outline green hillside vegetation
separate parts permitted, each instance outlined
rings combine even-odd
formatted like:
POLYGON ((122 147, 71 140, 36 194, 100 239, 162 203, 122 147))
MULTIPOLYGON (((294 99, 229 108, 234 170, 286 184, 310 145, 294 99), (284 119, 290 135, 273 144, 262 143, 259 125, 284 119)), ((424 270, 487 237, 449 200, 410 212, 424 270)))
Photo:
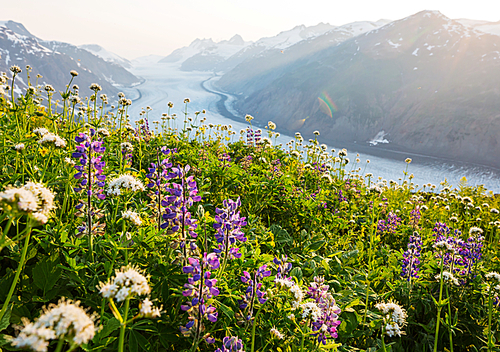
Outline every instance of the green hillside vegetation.
POLYGON ((97 84, 78 92, 72 85, 78 82, 77 71, 68 76, 68 90, 58 93, 49 86, 33 87, 17 98, 6 88, 23 72, 15 65, 1 80, 0 103, 0 350, 30 349, 37 351, 293 351, 498 351, 499 265, 499 198, 480 186, 468 186, 465 178, 460 185, 414 185, 409 158, 398 181, 386 181, 365 173, 366 162, 341 150, 328 150, 315 139, 306 142, 299 133, 286 146, 276 145, 275 123, 260 132, 252 127, 252 116, 247 116, 248 130, 232 131, 231 126, 211 125, 202 112, 191 112, 189 99, 184 100, 183 116, 175 116, 169 109, 151 125, 152 111, 148 107, 138 117, 126 115, 131 102, 121 93, 118 103, 109 103, 97 84))

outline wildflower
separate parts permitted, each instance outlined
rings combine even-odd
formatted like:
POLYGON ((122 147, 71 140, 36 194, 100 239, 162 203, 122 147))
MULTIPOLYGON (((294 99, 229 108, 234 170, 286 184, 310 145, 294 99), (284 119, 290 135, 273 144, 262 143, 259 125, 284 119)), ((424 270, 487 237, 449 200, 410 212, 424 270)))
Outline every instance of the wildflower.
POLYGON ((95 315, 89 316, 85 310, 81 308, 78 301, 74 303, 72 301, 63 299, 56 305, 52 304, 45 308, 43 314, 31 324, 27 319, 23 319, 24 327, 16 338, 12 341, 12 345, 18 348, 23 348, 27 347, 36 351, 44 352, 48 350, 47 348, 50 340, 57 339, 63 339, 68 340, 72 346, 78 346, 87 343, 93 339, 96 329, 94 325, 95 315))
POLYGON ((477 234, 481 235, 483 232, 483 230, 481 228, 477 227, 471 227, 469 230, 469 235, 473 236, 473 235, 477 234))
POLYGON ((241 205, 241 201, 239 197, 236 201, 229 199, 223 201, 223 208, 216 208, 215 222, 212 227, 217 231, 215 236, 219 245, 219 249, 215 251, 218 253, 225 252, 225 259, 234 258, 240 258, 241 254, 238 248, 234 248, 232 252, 229 248, 233 247, 236 241, 242 242, 246 242, 247 240, 244 233, 241 228, 247 225, 246 218, 240 216, 240 212, 238 209, 241 205))
POLYGON ((275 327, 274 327, 270 329, 270 333, 271 337, 281 340, 282 339, 284 339, 284 335, 279 332, 275 327))
POLYGON ((20 67, 16 65, 14 65, 10 67, 10 71, 15 75, 21 73, 22 71, 20 67))
POLYGON ((485 277, 487 280, 496 281, 499 283, 500 283, 500 274, 496 272, 489 272, 489 273, 485 275, 485 277))
POLYGON ((140 305, 139 314, 144 317, 151 318, 155 318, 160 317, 161 313, 161 308, 153 307, 153 303, 147 298, 145 300, 140 303, 140 305))
POLYGON ((405 158, 405 163, 409 164, 410 162, 411 164, 412 160, 411 158, 407 158, 406 160, 405 158))
POLYGON ((433 248, 443 251, 453 252, 454 250, 454 248, 452 244, 445 240, 440 240, 442 241, 438 241, 433 244, 433 248))
POLYGON ((48 84, 47 83, 44 87, 44 90, 48 93, 54 92, 55 90, 52 85, 48 84))
POLYGON ((20 144, 16 144, 14 147, 15 150, 19 152, 23 151, 25 148, 25 144, 23 143, 18 143, 20 144))
POLYGON ((75 163, 71 158, 67 157, 65 157, 65 162, 70 165, 73 166, 75 165, 75 163))
POLYGON ((307 302, 302 304, 301 303, 300 307, 302 310, 302 319, 311 319, 312 321, 316 321, 321 318, 322 313, 321 310, 316 303, 317 302, 307 302))
POLYGON ((442 274, 442 275, 439 274, 435 276, 435 279, 439 281, 441 280, 441 276, 442 276, 444 282, 450 282, 450 283, 458 286, 459 284, 459 280, 451 273, 447 271, 443 271, 442 274))
POLYGON ((316 136, 319 136, 320 134, 320 132, 316 130, 317 131, 315 131, 312 133, 316 136))
POLYGON ((248 114, 245 116, 245 120, 249 123, 254 119, 254 117, 248 114))
POLYGON ((421 253, 422 246, 422 242, 421 238, 417 232, 414 232, 414 234, 410 236, 409 241, 407 247, 407 251, 405 251, 403 255, 402 266, 402 271, 401 276, 407 278, 408 281, 410 281, 412 277, 416 278, 420 277, 418 275, 420 260, 419 260, 421 253))
POLYGON ((243 344, 242 340, 237 337, 229 337, 225 336, 223 340, 223 344, 221 348, 219 348, 214 352, 245 352, 243 349, 243 344))
POLYGON ((184 101, 185 105, 187 103, 190 103, 190 99, 189 98, 185 98, 184 101))
POLYGON ((142 221, 139 215, 135 212, 128 210, 123 212, 122 211, 122 215, 123 219, 130 220, 133 224, 137 226, 141 226, 142 225, 142 221))
POLYGON ((123 174, 114 179, 110 181, 108 186, 107 193, 108 194, 117 196, 121 194, 121 189, 130 190, 134 192, 139 191, 144 191, 145 188, 142 182, 133 176, 127 174, 123 174))
POLYGON ((89 88, 89 89, 94 91, 96 93, 101 90, 102 90, 102 87, 96 83, 92 83, 89 88))
POLYGON ((44 135, 49 133, 49 131, 45 128, 37 128, 33 130, 33 134, 34 133, 40 136, 44 136, 44 135))
POLYGON ((245 294, 242 298, 242 300, 238 300, 240 309, 245 310, 248 308, 248 312, 246 316, 246 320, 251 320, 253 315, 253 311, 255 302, 255 298, 261 304, 267 303, 267 299, 265 297, 266 292, 262 288, 262 282, 260 282, 263 278, 271 275, 271 271, 267 269, 267 265, 263 265, 258 268, 253 277, 246 271, 243 272, 243 276, 241 276, 241 282, 248 284, 245 294))
POLYGON ((69 102, 72 104, 78 104, 82 103, 82 102, 79 96, 75 95, 73 95, 69 98, 69 102))
POLYGON ((146 277, 136 268, 132 266, 121 267, 120 271, 116 270, 115 277, 106 283, 101 282, 99 287, 101 295, 105 298, 114 299, 118 302, 133 298, 137 295, 144 295, 149 294, 151 290, 146 277))
POLYGON ((390 337, 396 336, 400 336, 405 333, 401 330, 406 324, 406 319, 407 315, 405 310, 400 306, 396 303, 392 302, 386 303, 379 303, 374 306, 383 313, 384 315, 384 329, 386 334, 390 337))
POLYGON ((276 128, 276 124, 274 122, 270 121, 269 120, 268 125, 269 129, 271 130, 275 130, 276 128))
POLYGON ((98 128, 100 129, 96 129, 98 130, 96 131, 98 135, 103 137, 107 137, 111 134, 110 133, 107 129, 103 128, 98 128))
POLYGON ((71 70, 70 72, 71 76, 75 77, 78 76, 78 72, 74 70, 71 70))
POLYGON ((52 143, 57 147, 59 147, 64 148, 66 145, 66 141, 62 138, 55 134, 49 132, 44 134, 43 134, 41 139, 37 141, 40 145, 48 144, 52 143))

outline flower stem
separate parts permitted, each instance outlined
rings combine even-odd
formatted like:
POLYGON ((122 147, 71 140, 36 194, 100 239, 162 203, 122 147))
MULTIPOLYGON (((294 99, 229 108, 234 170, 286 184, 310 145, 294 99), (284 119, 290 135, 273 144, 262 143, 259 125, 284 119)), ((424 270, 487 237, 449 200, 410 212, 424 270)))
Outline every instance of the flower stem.
POLYGON ((127 298, 125 302, 125 307, 123 321, 121 325, 120 331, 119 340, 118 352, 123 352, 124 350, 124 342, 126 327, 128 315, 130 299, 131 298, 127 298))
POLYGON ((492 296, 492 285, 490 285, 489 292, 488 312, 488 352, 494 351, 493 350, 494 344, 492 340, 492 333, 491 329, 492 321, 492 313, 493 309, 492 296))
POLYGON ((385 329, 383 326, 382 330, 381 339, 382 344, 382 348, 383 352, 386 352, 387 351, 385 343, 385 329))
POLYGON ((438 337, 440 324, 440 315, 442 307, 441 306, 442 297, 443 285, 443 274, 444 258, 444 254, 442 254, 440 269, 440 285, 439 298, 437 310, 437 314, 436 327, 435 334, 434 347, 433 352, 437 352, 438 337))
POLYGON ((27 250, 30 240, 31 230, 28 219, 27 237, 26 235, 24 246, 22 252, 20 261, 18 265, 14 279, 12 283, 6 299, 4 303, 0 312, 0 321, 1 321, 6 312, 7 308, 9 305, 10 301, 15 289, 21 272, 23 268, 26 257, 27 250))
POLYGON ((62 346, 63 348, 64 342, 65 342, 63 338, 60 338, 57 345, 55 352, 61 352, 62 350, 62 346))
MULTIPOLYGON (((261 304, 261 306, 257 312, 254 319, 252 328, 251 343, 251 352, 254 352, 255 348, 255 334, 257 322, 257 319, 261 310, 263 306, 261 304)), ((302 344, 303 346, 303 341, 302 344)))
POLYGON ((451 306, 449 293, 448 284, 446 287, 446 291, 448 303, 448 313, 449 319, 449 330, 450 348, 450 352, 453 352, 453 337, 451 325, 452 323, 451 306))

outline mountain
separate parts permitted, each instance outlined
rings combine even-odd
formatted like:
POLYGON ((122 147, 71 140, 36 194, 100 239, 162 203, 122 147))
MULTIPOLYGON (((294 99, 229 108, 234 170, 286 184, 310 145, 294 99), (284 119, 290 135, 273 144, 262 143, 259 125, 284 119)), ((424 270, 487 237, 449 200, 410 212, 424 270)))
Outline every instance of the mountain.
POLYGON ((101 46, 96 44, 88 44, 84 45, 80 45, 79 48, 86 50, 108 62, 115 63, 123 67, 128 69, 132 68, 132 64, 129 60, 107 50, 101 46))
POLYGON ((231 39, 222 41, 216 43, 211 39, 196 39, 187 47, 180 48, 174 51, 169 55, 158 62, 163 63, 179 63, 181 70, 188 71, 199 70, 201 71, 212 70, 220 63, 226 60, 226 59, 250 44, 252 42, 245 42, 240 35, 234 35, 231 39))
MULTIPOLYGON (((348 142, 367 143, 381 133, 389 143, 383 146, 481 163, 500 167, 500 108, 500 36, 476 29, 487 24, 469 25, 450 19, 436 11, 425 11, 340 42, 335 43, 307 56, 293 60, 262 84, 262 79, 266 76, 265 62, 253 61, 261 66, 254 76, 242 71, 252 66, 251 62, 238 66, 220 78, 219 85, 229 92, 242 93, 235 107, 241 112, 250 114, 263 123, 271 120, 290 133, 301 131, 306 136, 316 129, 322 131, 322 141, 331 143, 348 142)), ((315 40, 302 43, 307 51, 315 40)), ((287 51, 295 50, 293 45, 287 51)))
MULTIPOLYGON (((27 64, 34 68, 31 76, 31 84, 35 84, 36 74, 40 74, 43 78, 37 80, 39 84, 48 83, 54 86, 56 90, 63 91, 71 78, 69 71, 76 70, 80 75, 73 81, 80 86, 82 90, 97 82, 109 96, 117 95, 120 86, 129 86, 140 83, 141 79, 135 76, 120 65, 106 61, 88 51, 71 44, 55 41, 45 41, 31 34, 22 24, 11 21, 0 22, 0 72, 8 72, 12 65, 17 65, 24 70, 27 64)), ((28 83, 25 79, 25 74, 21 74, 16 79, 16 92, 21 93, 21 89, 27 87, 28 83)))
POLYGON ((380 20, 376 22, 356 22, 337 27, 321 23, 316 26, 308 27, 302 25, 281 33, 274 37, 261 39, 255 43, 234 55, 219 66, 219 71, 226 71, 218 83, 220 87, 227 91, 247 96, 257 90, 262 88, 293 67, 302 59, 307 58, 324 49, 338 44, 353 37, 381 27, 391 21, 388 20, 380 20))

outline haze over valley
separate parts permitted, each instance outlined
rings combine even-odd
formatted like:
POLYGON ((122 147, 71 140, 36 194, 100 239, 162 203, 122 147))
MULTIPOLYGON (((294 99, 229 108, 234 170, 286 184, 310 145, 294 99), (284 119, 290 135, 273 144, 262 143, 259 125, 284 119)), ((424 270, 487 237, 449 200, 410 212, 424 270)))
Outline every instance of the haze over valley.
MULTIPOLYGON (((322 132, 318 140, 336 149, 347 146, 351 159, 356 159, 352 153, 360 152, 362 161, 371 160, 365 171, 386 178, 398 179, 403 176, 405 157, 415 159, 409 170, 416 175, 415 183, 438 183, 446 177, 455 186, 463 175, 473 184, 486 184, 488 189, 499 191, 500 116, 500 22, 451 19, 437 11, 423 11, 399 20, 359 21, 340 26, 323 23, 313 26, 300 25, 271 37, 249 42, 236 33, 227 40, 198 39, 166 56, 145 56, 132 60, 121 57, 96 44, 76 45, 55 41, 47 41, 29 32, 23 24, 11 21, 0 22, 0 71, 8 72, 10 65, 33 66, 31 84, 35 84, 36 74, 41 74, 38 84, 50 83, 62 91, 69 80, 69 70, 76 70, 80 73, 75 81, 80 87, 83 96, 91 83, 99 83, 112 102, 121 90, 134 101, 129 110, 130 118, 137 120, 142 109, 149 105, 153 110, 147 114, 150 121, 158 121, 171 100, 174 104, 174 110, 179 116, 184 98, 190 97, 190 112, 206 110, 207 123, 231 124, 237 132, 249 125, 243 120, 246 113, 254 116, 256 125, 263 126, 269 121, 275 122, 282 136, 278 142, 287 143, 297 130, 308 140, 316 129, 322 132)), ((27 81, 21 76, 16 82, 15 91, 18 95, 28 87, 27 81)))

